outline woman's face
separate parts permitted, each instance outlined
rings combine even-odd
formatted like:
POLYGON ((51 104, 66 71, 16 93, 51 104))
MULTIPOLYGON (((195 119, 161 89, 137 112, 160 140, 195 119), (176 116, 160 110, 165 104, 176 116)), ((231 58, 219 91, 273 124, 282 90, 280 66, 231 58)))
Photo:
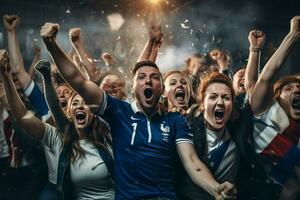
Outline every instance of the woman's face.
POLYGON ((190 97, 190 86, 189 86, 187 78, 183 75, 179 73, 174 73, 166 78, 165 83, 165 96, 166 96, 168 100, 169 110, 171 107, 171 109, 175 107, 180 108, 184 108, 188 106, 188 104, 190 97))
POLYGON ((204 117, 207 122, 207 128, 208 128, 214 131, 222 130, 226 125, 229 119, 232 112, 233 102, 232 96, 230 88, 226 85, 222 83, 211 83, 207 88, 205 92, 205 95, 203 103, 201 104, 201 108, 204 113, 204 117))
POLYGON ((93 116, 88 106, 87 106, 82 98, 82 97, 77 94, 76 94, 71 101, 69 110, 69 114, 73 121, 76 127, 76 128, 81 129, 88 127, 92 120, 92 116, 93 116))

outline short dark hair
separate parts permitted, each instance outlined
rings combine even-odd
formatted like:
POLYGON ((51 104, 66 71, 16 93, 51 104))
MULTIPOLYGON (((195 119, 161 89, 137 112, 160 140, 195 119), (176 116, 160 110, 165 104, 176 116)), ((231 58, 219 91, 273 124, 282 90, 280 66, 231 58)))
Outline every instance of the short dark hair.
POLYGON ((243 69, 247 70, 246 69, 246 66, 240 66, 242 67, 237 67, 237 68, 233 70, 232 76, 233 76, 239 71, 243 69))
POLYGON ((134 76, 138 69, 145 66, 148 66, 156 68, 159 70, 159 69, 155 62, 148 60, 144 60, 146 61, 141 61, 136 63, 133 68, 132 71, 132 75, 134 76))

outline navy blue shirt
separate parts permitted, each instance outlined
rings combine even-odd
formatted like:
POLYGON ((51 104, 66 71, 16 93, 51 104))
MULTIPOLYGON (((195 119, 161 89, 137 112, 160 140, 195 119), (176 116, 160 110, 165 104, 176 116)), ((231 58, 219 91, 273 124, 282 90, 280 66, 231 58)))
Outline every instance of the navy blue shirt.
POLYGON ((163 197, 175 199, 175 193, 173 185, 174 172, 176 152, 176 144, 185 142, 192 143, 192 137, 189 127, 185 118, 178 113, 164 113, 156 112, 151 117, 147 117, 143 112, 139 111, 135 102, 130 104, 107 95, 104 95, 103 103, 99 113, 103 119, 109 123, 113 140, 113 145, 115 165, 114 175, 115 179, 115 187, 116 199, 127 199, 125 200, 158 197, 163 197))

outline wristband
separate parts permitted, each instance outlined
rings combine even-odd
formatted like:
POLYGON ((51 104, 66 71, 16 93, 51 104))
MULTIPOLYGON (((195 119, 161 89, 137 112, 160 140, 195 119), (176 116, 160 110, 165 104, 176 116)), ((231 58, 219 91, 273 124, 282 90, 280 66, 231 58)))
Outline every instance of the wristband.
POLYGON ((249 51, 256 52, 260 52, 262 49, 258 47, 254 47, 250 46, 249 49, 249 51))

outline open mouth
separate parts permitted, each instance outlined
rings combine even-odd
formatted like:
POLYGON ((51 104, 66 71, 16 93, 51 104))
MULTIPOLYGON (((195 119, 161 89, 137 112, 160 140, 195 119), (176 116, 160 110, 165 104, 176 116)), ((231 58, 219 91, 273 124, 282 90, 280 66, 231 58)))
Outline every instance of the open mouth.
POLYGON ((67 101, 65 100, 60 100, 59 102, 61 107, 63 108, 67 106, 67 101))
POLYGON ((185 94, 184 90, 177 90, 175 94, 175 99, 178 101, 184 101, 185 94))
POLYGON ((244 83, 244 81, 241 81, 239 84, 240 89, 241 88, 245 88, 244 83))
POLYGON ((147 88, 144 90, 144 94, 147 100, 150 100, 151 99, 153 95, 153 91, 152 88, 147 88))
POLYGON ((223 109, 218 109, 216 110, 215 110, 214 114, 216 121, 222 121, 224 117, 225 112, 224 111, 223 109))
POLYGON ((293 109, 300 109, 300 97, 295 97, 292 102, 292 105, 293 109))
POLYGON ((76 112, 75 116, 78 123, 79 124, 84 124, 86 122, 86 118, 87 114, 85 112, 79 111, 77 112, 76 112))

